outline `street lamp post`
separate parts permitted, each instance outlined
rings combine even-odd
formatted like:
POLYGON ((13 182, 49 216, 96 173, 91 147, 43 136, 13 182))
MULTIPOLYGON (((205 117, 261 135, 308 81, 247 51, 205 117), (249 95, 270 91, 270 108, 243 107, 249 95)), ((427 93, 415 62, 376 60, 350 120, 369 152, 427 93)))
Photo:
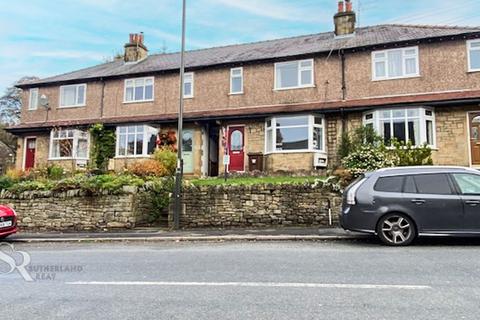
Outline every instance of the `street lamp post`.
POLYGON ((179 106, 177 138, 177 167, 175 180, 174 201, 174 229, 178 229, 180 224, 181 201, 182 191, 183 163, 182 147, 183 133, 184 91, 185 56, 185 46, 186 12, 186 0, 183 0, 182 9, 182 29, 181 50, 180 73, 180 89, 179 106))

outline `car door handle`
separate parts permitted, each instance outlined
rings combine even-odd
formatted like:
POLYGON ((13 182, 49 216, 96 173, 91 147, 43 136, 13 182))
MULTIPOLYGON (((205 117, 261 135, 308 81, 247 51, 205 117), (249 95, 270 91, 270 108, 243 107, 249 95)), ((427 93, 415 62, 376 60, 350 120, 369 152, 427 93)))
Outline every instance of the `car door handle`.
POLYGON ((480 201, 478 200, 466 200, 465 203, 471 206, 475 206, 480 205, 480 201))
POLYGON ((422 199, 412 199, 411 202, 414 203, 418 205, 424 204, 426 201, 422 199))

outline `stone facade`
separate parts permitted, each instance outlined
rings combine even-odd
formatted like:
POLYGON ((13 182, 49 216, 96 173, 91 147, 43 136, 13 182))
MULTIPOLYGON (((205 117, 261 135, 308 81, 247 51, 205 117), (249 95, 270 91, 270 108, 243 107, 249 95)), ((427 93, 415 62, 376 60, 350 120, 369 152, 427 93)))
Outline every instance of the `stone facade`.
MULTIPOLYGON (((341 205, 341 196, 319 186, 307 185, 258 185, 254 186, 214 186, 188 187, 184 189, 183 204, 183 211, 179 221, 182 228, 212 227, 258 227, 281 226, 329 226, 329 211, 332 219, 332 225, 336 225, 338 221, 338 215, 341 205)), ((170 221, 172 221, 172 212, 170 212, 170 221)))
POLYGON ((133 228, 146 222, 152 209, 148 200, 148 194, 126 188, 123 194, 107 194, 95 196, 88 196, 77 189, 65 192, 55 193, 48 191, 34 191, 24 192, 18 195, 14 195, 6 191, 0 192, 0 203, 8 205, 15 209, 18 216, 18 223, 20 230, 31 231, 95 231, 113 228, 133 228))

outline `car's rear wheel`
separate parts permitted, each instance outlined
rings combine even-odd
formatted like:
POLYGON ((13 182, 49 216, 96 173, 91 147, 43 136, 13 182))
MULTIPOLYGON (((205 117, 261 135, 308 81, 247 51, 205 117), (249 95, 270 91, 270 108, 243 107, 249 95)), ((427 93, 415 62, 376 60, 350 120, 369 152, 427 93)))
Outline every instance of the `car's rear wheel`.
POLYGON ((403 214, 399 213, 392 213, 386 215, 380 219, 377 228, 377 233, 382 242, 387 245, 394 246, 404 246, 408 245, 412 243, 416 237, 416 228, 414 223, 411 218, 403 214))

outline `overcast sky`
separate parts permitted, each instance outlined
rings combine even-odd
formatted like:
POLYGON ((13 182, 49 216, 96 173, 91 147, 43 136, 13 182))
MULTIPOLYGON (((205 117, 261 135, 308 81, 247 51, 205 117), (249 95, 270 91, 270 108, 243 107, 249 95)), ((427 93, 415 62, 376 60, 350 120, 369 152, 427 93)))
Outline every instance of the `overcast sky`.
MULTIPOLYGON (((9 85, 23 76, 46 77, 101 63, 107 58, 122 52, 129 33, 144 31, 147 48, 153 53, 178 51, 180 47, 181 0, 0 0, 0 94, 9 85)), ((187 0, 188 6, 187 47, 193 49, 329 31, 333 29, 332 17, 336 10, 336 0, 187 0)), ((385 23, 438 24, 480 26, 480 0, 353 0, 360 26, 364 26, 385 23)))

